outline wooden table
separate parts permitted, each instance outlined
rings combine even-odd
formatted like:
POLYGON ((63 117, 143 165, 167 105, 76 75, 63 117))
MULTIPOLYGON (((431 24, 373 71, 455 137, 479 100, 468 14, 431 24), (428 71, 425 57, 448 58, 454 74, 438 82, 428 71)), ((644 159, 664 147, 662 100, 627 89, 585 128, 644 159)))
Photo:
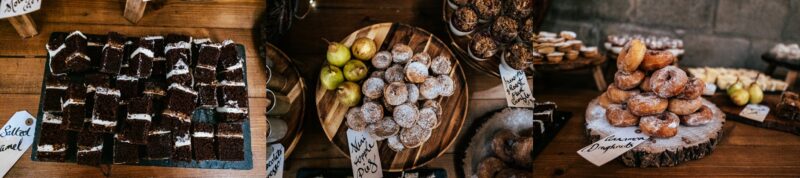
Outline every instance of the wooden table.
MULTIPOLYGON (((230 38, 246 46, 248 59, 248 80, 250 88, 251 118, 253 136, 254 168, 247 171, 132 166, 113 166, 112 177, 180 176, 237 177, 264 177, 266 155, 264 106, 265 108, 263 64, 258 58, 251 37, 250 29, 257 16, 264 8, 264 0, 216 0, 191 2, 169 1, 155 9, 150 7, 138 25, 132 26, 122 15, 124 1, 85 1, 51 0, 44 2, 41 10, 32 14, 40 27, 40 35, 22 40, 8 22, 0 21, 0 107, 0 123, 4 123, 16 110, 36 112, 38 105, 45 55, 44 45, 49 34, 54 31, 82 30, 86 33, 104 33, 111 30, 130 35, 162 34, 172 32, 222 39, 230 38)), ((602 167, 596 167, 574 152, 589 143, 583 132, 583 113, 588 102, 599 94, 591 80, 580 77, 588 74, 577 71, 537 79, 534 91, 538 99, 558 102, 560 109, 574 112, 574 117, 536 160, 535 174, 539 177, 555 176, 578 177, 605 175, 610 177, 693 176, 777 176, 800 177, 800 137, 791 134, 768 130, 732 122, 736 127, 721 143, 713 154, 701 160, 671 168, 643 169, 625 167, 619 162, 612 162, 602 167)), ((424 28, 440 37, 446 36, 445 25, 440 21, 430 17, 441 17, 441 2, 426 0, 384 2, 371 0, 342 0, 334 2, 318 1, 318 10, 302 21, 298 21, 283 42, 275 44, 296 61, 308 83, 316 82, 318 69, 324 59, 325 44, 320 38, 339 39, 357 29, 371 24, 391 21, 402 22, 424 28)), ((339 153, 324 136, 315 112, 311 109, 304 121, 304 135, 300 141, 299 146, 287 161, 285 176, 294 177, 300 168, 349 168, 349 159, 339 153)), ((470 82, 470 105, 464 128, 480 120, 478 116, 505 106, 499 79, 463 66, 470 82)), ((24 155, 6 177, 101 177, 99 169, 74 164, 31 162, 29 153, 24 155)), ((454 145, 441 157, 425 167, 447 169, 449 176, 456 177, 453 158, 455 150, 454 145)), ((455 144, 462 144, 467 138, 458 137, 455 144)))

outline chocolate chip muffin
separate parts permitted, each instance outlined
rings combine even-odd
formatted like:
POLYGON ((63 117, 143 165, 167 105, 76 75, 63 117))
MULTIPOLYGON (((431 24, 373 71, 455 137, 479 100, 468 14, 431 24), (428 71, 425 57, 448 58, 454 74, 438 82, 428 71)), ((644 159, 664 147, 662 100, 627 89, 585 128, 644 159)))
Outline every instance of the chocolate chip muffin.
POLYGON ((491 29, 492 36, 498 41, 505 42, 511 42, 517 37, 518 33, 518 28, 519 26, 517 21, 512 18, 508 16, 499 16, 493 23, 491 29))
POLYGON ((467 35, 473 31, 474 31, 477 26, 478 22, 478 16, 476 12, 470 7, 466 6, 462 6, 457 9, 451 16, 450 23, 451 30, 454 34, 458 36, 462 36, 467 35))
POLYGON ((512 45, 504 54, 503 58, 508 65, 512 68, 519 70, 523 70, 529 67, 533 60, 533 55, 530 48, 526 45, 520 42, 519 42, 512 45))
POLYGON ((476 33, 472 36, 472 40, 469 49, 469 53, 472 58, 479 61, 483 61, 494 56, 497 52, 498 46, 497 42, 487 33, 483 32, 484 33, 476 33))

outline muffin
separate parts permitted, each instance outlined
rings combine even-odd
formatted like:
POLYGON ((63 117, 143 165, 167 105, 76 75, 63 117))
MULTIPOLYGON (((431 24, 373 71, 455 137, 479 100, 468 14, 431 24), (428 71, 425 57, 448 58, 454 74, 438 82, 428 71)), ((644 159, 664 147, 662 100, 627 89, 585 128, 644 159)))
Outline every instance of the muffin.
POLYGON ((436 74, 446 75, 450 73, 452 67, 452 63, 450 61, 447 56, 441 55, 433 59, 430 66, 431 71, 436 74))
POLYGON ((475 0, 474 2, 474 6, 478 15, 480 23, 481 22, 487 22, 493 19, 499 15, 502 8, 502 2, 499 0, 475 0))
POLYGON ((491 29, 492 35, 497 41, 506 42, 510 42, 514 40, 517 36, 518 32, 518 28, 519 26, 517 21, 512 18, 508 16, 499 16, 493 23, 491 29))
POLYGON ((467 6, 462 6, 457 9, 451 16, 450 23, 450 28, 451 32, 457 36, 464 36, 469 34, 473 32, 477 26, 478 22, 478 17, 475 11, 471 8, 467 6))
POLYGON ((565 54, 561 52, 554 52, 547 55, 547 57, 548 61, 552 63, 558 63, 562 61, 565 54))
POLYGON ((385 103, 390 105, 395 106, 402 104, 406 102, 408 98, 408 92, 407 88, 405 84, 401 82, 393 82, 391 83, 385 87, 384 92, 384 101, 385 103))
POLYGON ((395 44, 391 51, 392 55, 392 58, 393 62, 398 63, 405 63, 412 57, 413 53, 413 49, 407 45, 403 44, 395 44))
POLYGON ((533 7, 533 0, 507 0, 505 4, 505 14, 511 16, 512 18, 519 19, 523 19, 529 17, 532 11, 533 7))
POLYGON ((477 33, 473 35, 471 43, 468 49, 469 54, 472 59, 479 61, 483 61, 488 59, 492 57, 496 54, 498 49, 498 45, 496 41, 490 37, 487 33, 477 33))
POLYGON ((580 50, 582 56, 589 58, 593 58, 599 55, 597 47, 582 47, 580 50))
POLYGON ((579 53, 579 51, 575 50, 570 50, 566 52, 565 55, 568 61, 569 60, 574 60, 578 59, 579 53))
POLYGON ((566 40, 574 40, 577 36, 578 35, 574 32, 570 31, 561 31, 559 35, 560 35, 560 37, 565 39, 566 40))
POLYGON ((391 65, 392 61, 392 53, 391 53, 387 51, 381 51, 377 53, 376 54, 371 60, 370 60, 373 66, 374 67, 378 69, 385 69, 391 65))
POLYGON ((503 56, 503 60, 512 68, 518 70, 523 70, 529 67, 533 60, 533 56, 529 48, 524 44, 520 42, 514 44, 505 52, 503 56))
POLYGON ((534 30, 533 18, 528 18, 520 25, 518 34, 520 39, 524 42, 529 43, 533 43, 536 39, 537 36, 534 30))
POLYGON ((365 81, 362 85, 362 93, 368 98, 373 99, 377 99, 383 96, 383 91, 385 84, 385 82, 380 78, 375 77, 371 77, 365 81))
POLYGON ((408 63, 405 67, 405 72, 406 80, 412 83, 422 83, 429 75, 428 70, 429 72, 428 67, 424 64, 420 62, 415 61, 408 63))

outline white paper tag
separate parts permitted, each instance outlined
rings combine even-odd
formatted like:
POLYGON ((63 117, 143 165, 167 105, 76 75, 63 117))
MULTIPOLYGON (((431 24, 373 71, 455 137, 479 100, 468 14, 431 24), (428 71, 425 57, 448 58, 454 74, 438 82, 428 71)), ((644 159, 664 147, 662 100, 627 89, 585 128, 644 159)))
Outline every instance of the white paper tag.
POLYGON ((530 88, 528 84, 527 78, 524 71, 514 69, 507 65, 503 59, 500 66, 499 64, 499 69, 504 89, 506 95, 507 105, 510 107, 526 107, 533 108, 535 99, 530 88))
POLYGON ((350 155, 352 169, 354 178, 374 178, 383 177, 382 172, 381 164, 376 141, 371 138, 366 132, 360 132, 349 129, 347 131, 348 144, 350 155))
POLYGON ((705 83, 705 90, 703 91, 703 95, 707 95, 709 96, 713 95, 716 91, 717 90, 717 86, 715 84, 709 83, 705 83))
POLYGON ((42 0, 0 0, 0 18, 4 18, 9 17, 16 16, 29 13, 40 9, 41 4, 42 0))
POLYGON ((577 153, 584 158, 597 166, 601 166, 640 144, 648 139, 649 136, 642 134, 638 127, 626 127, 620 129, 616 133, 612 134, 577 151, 577 153))
POLYGON ((267 177, 270 178, 281 178, 283 177, 283 173, 285 152, 284 147, 279 143, 274 144, 270 145, 271 154, 270 155, 267 159, 267 177))
POLYGON ((748 104, 739 114, 740 116, 753 120, 760 122, 763 122, 770 110, 770 108, 764 105, 754 104, 748 104))
POLYGON ((7 122, 0 131, 0 159, 0 177, 5 175, 9 170, 27 150, 33 142, 35 134, 36 119, 26 111, 18 111, 7 122))

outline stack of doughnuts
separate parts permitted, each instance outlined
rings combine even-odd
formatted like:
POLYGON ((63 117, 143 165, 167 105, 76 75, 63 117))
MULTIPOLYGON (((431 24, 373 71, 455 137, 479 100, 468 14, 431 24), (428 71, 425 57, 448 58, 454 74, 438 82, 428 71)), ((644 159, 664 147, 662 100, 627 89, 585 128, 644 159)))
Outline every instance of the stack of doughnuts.
POLYGON ((631 40, 620 52, 617 59, 618 70, 615 74, 614 81, 600 97, 599 102, 602 107, 606 109, 606 117, 610 125, 618 127, 638 126, 644 134, 659 138, 668 138, 676 135, 678 131, 678 125, 682 124, 686 126, 700 126, 712 121, 712 111, 708 107, 703 105, 701 95, 706 86, 702 80, 693 77, 689 78, 683 70, 671 65, 677 59, 672 53, 661 50, 649 50, 641 40, 631 40))

